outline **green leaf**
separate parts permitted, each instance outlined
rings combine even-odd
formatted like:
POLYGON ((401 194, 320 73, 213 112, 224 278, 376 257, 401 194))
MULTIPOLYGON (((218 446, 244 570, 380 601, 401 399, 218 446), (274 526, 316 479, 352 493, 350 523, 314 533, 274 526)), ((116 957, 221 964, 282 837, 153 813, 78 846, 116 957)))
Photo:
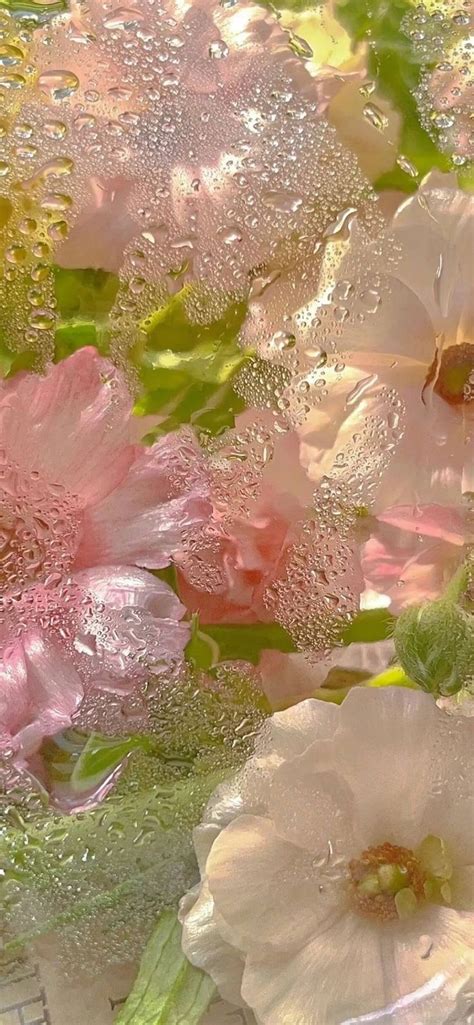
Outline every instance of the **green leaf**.
POLYGON ((74 793, 81 793, 97 787, 109 777, 120 766, 133 750, 141 749, 148 750, 149 746, 148 738, 144 736, 133 736, 122 738, 103 736, 97 733, 91 733, 79 757, 74 766, 70 779, 70 784, 74 793))
POLYGON ((0 0, 0 9, 5 9, 13 14, 24 15, 34 15, 36 20, 44 21, 56 13, 67 10, 68 5, 67 0, 58 0, 54 3, 41 3, 36 0, 0 0))
POLYGON ((198 1025, 216 990, 213 981, 200 970, 191 965, 184 956, 181 946, 181 927, 174 911, 169 910, 163 913, 143 955, 138 976, 132 991, 116 1021, 116 1025, 198 1025))
POLYGON ((398 189, 408 192, 416 191, 420 178, 435 167, 445 171, 450 170, 451 164, 449 157, 441 152, 421 124, 415 93, 425 70, 422 58, 415 50, 403 26, 403 19, 414 10, 411 0, 338 0, 336 14, 355 42, 368 44, 368 78, 376 83, 377 91, 389 99, 401 115, 402 121, 399 150, 417 170, 419 178, 413 178, 394 162, 393 169, 380 177, 374 186, 379 189, 398 189))
POLYGON ((207 636, 217 646, 218 654, 218 662, 242 660, 255 664, 259 661, 262 651, 266 649, 274 649, 284 652, 295 652, 296 648, 289 633, 278 623, 258 623, 249 625, 231 624, 205 625, 200 633, 202 639, 207 636))
POLYGON ((119 285, 119 280, 114 274, 98 269, 87 269, 73 270, 54 267, 54 273, 55 293, 59 315, 62 321, 73 321, 85 323, 99 323, 107 320, 115 300, 119 285))
POLYGON ((79 349, 86 346, 94 346, 104 356, 107 352, 107 344, 104 337, 97 328, 95 324, 89 323, 74 323, 70 324, 62 325, 55 331, 55 355, 56 361, 63 359, 79 349))
POLYGON ((418 689, 416 683, 408 677, 402 668, 398 666, 391 666, 383 672, 372 677, 365 681, 364 685, 373 688, 379 688, 391 686, 399 686, 410 689, 418 689))
POLYGON ((115 920, 121 923, 125 913, 137 929, 136 918, 146 904, 157 913, 163 905, 163 893, 167 902, 179 896, 183 886, 190 884, 195 870, 188 834, 201 818, 203 808, 213 791, 229 774, 229 767, 216 769, 215 764, 207 774, 195 775, 171 784, 157 784, 142 792, 113 796, 98 808, 75 815, 60 816, 45 807, 43 814, 32 821, 13 812, 17 826, 7 816, 0 839, 0 861, 3 871, 0 881, 0 906, 4 955, 13 955, 42 935, 59 932, 71 924, 83 925, 85 943, 92 922, 100 922, 100 929, 113 928, 115 920), (24 907, 36 907, 35 920, 24 932, 25 916, 19 923, 15 905, 11 907, 9 888, 14 882, 24 907), (137 823, 148 824, 147 847, 137 845, 137 823), (77 886, 78 872, 82 880, 81 892, 87 896, 78 897, 77 886), (113 836, 120 838, 120 843, 113 843, 113 836))
POLYGON ((359 613, 343 633, 342 642, 345 645, 362 642, 371 643, 389 639, 393 634, 394 628, 396 621, 395 617, 385 609, 381 608, 377 609, 366 610, 359 613))
POLYGON ((250 354, 239 345, 238 336, 246 315, 246 303, 231 302, 224 314, 215 320, 204 323, 194 321, 190 316, 188 305, 193 291, 186 286, 164 306, 142 323, 142 339, 132 353, 132 358, 139 371, 143 391, 135 410, 139 416, 160 413, 164 417, 159 429, 160 434, 175 429, 183 423, 190 423, 199 428, 215 434, 234 424, 236 414, 246 407, 232 387, 232 380, 250 354))
POLYGON ((207 670, 219 662, 220 655, 219 646, 210 636, 199 629, 199 618, 197 614, 193 614, 192 621, 192 634, 185 651, 186 660, 192 664, 197 669, 207 670))
POLYGON ((190 318, 188 308, 194 292, 190 286, 185 286, 182 290, 172 297, 166 305, 147 318, 143 325, 147 338, 147 349, 155 351, 169 349, 171 345, 174 351, 194 350, 197 346, 210 342, 214 344, 226 342, 234 343, 245 320, 247 309, 246 302, 231 302, 221 317, 202 323, 190 318))

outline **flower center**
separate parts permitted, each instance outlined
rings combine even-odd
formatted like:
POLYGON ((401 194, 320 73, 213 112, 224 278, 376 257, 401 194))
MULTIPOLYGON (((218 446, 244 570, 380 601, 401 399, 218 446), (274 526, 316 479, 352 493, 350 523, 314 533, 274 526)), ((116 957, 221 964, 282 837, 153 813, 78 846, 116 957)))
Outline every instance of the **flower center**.
POLYGON ((472 401, 474 397, 474 343, 470 342, 449 346, 443 351, 440 357, 436 357, 429 370, 427 378, 427 384, 434 382, 433 387, 435 392, 449 404, 455 406, 472 401))
POLYGON ((365 850, 358 858, 351 861, 349 866, 353 901, 357 910, 363 915, 385 921, 408 918, 416 912, 420 905, 426 902, 449 904, 451 900, 450 880, 452 875, 452 865, 443 840, 434 836, 427 836, 415 851, 388 842, 365 850))

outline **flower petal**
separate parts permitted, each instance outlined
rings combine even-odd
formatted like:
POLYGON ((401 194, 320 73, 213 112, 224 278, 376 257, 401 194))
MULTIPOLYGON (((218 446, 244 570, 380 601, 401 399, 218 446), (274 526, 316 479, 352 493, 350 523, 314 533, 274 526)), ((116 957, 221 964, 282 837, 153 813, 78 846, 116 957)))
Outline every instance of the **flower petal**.
POLYGON ((387 841, 414 849, 430 831, 441 836, 455 848, 466 841, 465 821, 455 811, 457 804, 472 801, 471 781, 468 769, 474 726, 471 719, 455 720, 438 708, 430 695, 417 691, 394 687, 385 688, 379 691, 357 687, 351 690, 340 708, 341 720, 327 768, 333 767, 342 773, 353 791, 356 804, 355 819, 366 846, 387 841))
MULTIPOLYGON (((379 927, 349 913, 342 913, 340 917, 321 930, 302 948, 292 955, 280 952, 265 956, 251 954, 247 956, 242 985, 242 996, 254 1010, 261 1025, 279 1025, 287 1022, 296 1025, 351 1025, 364 1020, 358 1017, 385 1007, 384 974, 380 953, 379 927)), ((388 1025, 388 1021, 376 1015, 373 1020, 379 1025, 388 1025)))
POLYGON ((109 361, 101 358, 94 349, 87 346, 48 370, 44 377, 30 373, 20 374, 8 381, 0 384, 0 426, 3 444, 10 459, 28 473, 37 473, 51 485, 62 485, 69 493, 79 496, 81 505, 87 506, 109 493, 124 477, 135 455, 136 448, 129 444, 128 427, 132 403, 124 379, 109 361), (24 434, 28 423, 28 435, 24 434))
POLYGON ((334 866, 345 860, 353 853, 354 841, 353 829, 354 817, 354 802, 350 788, 344 779, 335 772, 320 771, 318 762, 324 761, 324 750, 327 745, 322 741, 320 759, 315 759, 313 746, 297 758, 281 764, 274 775, 270 785, 269 813, 274 823, 276 831, 281 838, 311 852, 321 873, 320 878, 323 883, 326 870, 334 872, 334 866))
POLYGON ((238 1005, 242 1004, 240 993, 244 960, 242 955, 222 938, 216 923, 214 913, 214 902, 205 881, 198 890, 190 891, 181 901, 179 917, 183 925, 182 944, 184 952, 191 963, 209 974, 224 998, 238 1005))
POLYGON ((181 621, 186 610, 168 584, 144 570, 116 566, 94 568, 77 573, 74 578, 75 583, 85 594, 85 607, 90 610, 83 623, 86 645, 79 646, 78 650, 84 652, 89 644, 89 653, 84 655, 84 664, 95 685, 111 690, 127 688, 149 671, 156 674, 171 668, 180 660, 190 635, 189 625, 181 621))
POLYGON ((275 754, 282 758, 289 758, 297 756, 303 752, 316 740, 322 740, 331 737, 335 731, 339 722, 338 709, 332 704, 313 699, 308 699, 290 708, 273 715, 268 725, 270 745, 275 754))
POLYGON ((309 937, 319 921, 323 921, 334 913, 335 897, 327 891, 320 894, 311 856, 279 838, 271 821, 258 816, 242 815, 223 830, 214 843, 208 858, 206 869, 209 889, 214 899, 222 934, 234 944, 247 950, 269 947, 289 950, 309 937))
POLYGON ((208 497, 208 488, 205 470, 196 445, 186 431, 164 437, 150 448, 141 452, 118 487, 97 505, 87 511, 84 523, 82 543, 76 561, 77 567, 125 563, 152 568, 161 568, 169 564, 171 555, 181 547, 187 534, 200 525, 210 514, 211 508, 208 497))
POLYGON ((14 649, 3 657, 0 667, 0 728, 4 746, 10 741, 18 753, 20 763, 39 748, 43 737, 53 735, 71 724, 72 717, 83 697, 83 689, 79 675, 57 646, 37 631, 30 631, 14 649))
POLYGON ((392 929, 384 951, 387 964, 391 965, 391 971, 387 975, 390 996, 396 1004, 398 1017, 393 1018, 402 1025, 439 1025, 447 1020, 462 989, 474 971, 474 948, 472 938, 473 914, 460 913, 450 908, 431 906, 392 929))

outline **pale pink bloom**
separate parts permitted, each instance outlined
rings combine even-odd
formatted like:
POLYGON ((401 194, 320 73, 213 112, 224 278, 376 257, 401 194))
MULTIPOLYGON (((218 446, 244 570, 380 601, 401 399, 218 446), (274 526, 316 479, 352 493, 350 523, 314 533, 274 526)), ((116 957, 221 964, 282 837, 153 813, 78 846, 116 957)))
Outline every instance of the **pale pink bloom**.
POLYGON ((40 76, 31 99, 36 119, 40 89, 40 118, 60 117, 67 127, 67 139, 48 140, 49 155, 66 154, 75 161, 67 184, 73 200, 70 237, 58 246, 58 262, 65 267, 99 267, 111 271, 134 269, 154 281, 173 286, 167 275, 186 263, 186 278, 206 282, 220 292, 249 290, 249 271, 271 260, 280 270, 298 258, 301 279, 309 250, 300 253, 293 234, 316 237, 322 226, 318 203, 323 193, 324 221, 336 214, 345 192, 365 195, 366 185, 352 156, 339 145, 335 132, 321 120, 324 110, 347 76, 344 69, 326 68, 314 75, 290 47, 290 38, 270 11, 246 0, 234 5, 212 3, 208 0, 160 0, 159 5, 137 0, 130 10, 109 11, 100 0, 92 0, 86 7, 74 7, 54 28, 35 32, 33 48, 40 76), (336 186, 325 168, 340 163, 342 175, 336 186))
MULTIPOLYGON (((352 269, 350 282, 355 298, 354 312, 334 335, 334 343, 344 362, 343 370, 331 365, 325 372, 328 394, 308 416, 300 429, 302 462, 315 485, 325 477, 347 483, 355 503, 377 516, 375 535, 363 554, 371 577, 377 560, 384 556, 385 570, 393 579, 388 592, 397 602, 397 579, 412 581, 406 595, 433 597, 461 555, 461 545, 470 541, 463 501, 474 491, 474 347, 472 341, 474 314, 472 280, 473 270, 473 199, 457 188, 451 175, 430 174, 417 193, 398 208, 388 232, 396 260, 381 274, 369 297, 373 309, 359 316, 370 285, 358 286, 352 269), (382 531, 381 523, 391 523, 398 532, 382 531), (456 520, 456 531, 447 525, 449 520, 456 520)), ((350 251, 351 268, 356 267, 359 237, 355 230, 350 251)), ((343 261, 338 280, 344 283, 349 268, 343 261)), ((360 263, 370 259, 370 248, 359 252, 360 263)))
POLYGON ((223 999, 254 1014, 256 1025, 419 1025, 442 1025, 467 1021, 472 997, 474 894, 473 792, 471 771, 473 719, 447 716, 426 693, 395 687, 376 690, 355 686, 340 707, 311 698, 271 717, 253 756, 239 775, 216 790, 194 835, 201 882, 182 899, 183 948, 189 960, 211 976, 223 999))
POLYGON ((284 570, 288 549, 291 543, 293 522, 288 516, 284 516, 274 507, 262 508, 249 520, 238 518, 228 528, 224 527, 217 535, 210 550, 204 549, 201 555, 206 561, 206 574, 211 582, 212 590, 194 586, 187 578, 186 569, 179 574, 179 592, 182 599, 190 610, 198 612, 201 623, 250 623, 260 621, 270 621, 275 617, 265 601, 265 594, 268 587, 284 570))
MULTIPOLYGON (((298 463, 298 438, 293 431, 274 440, 276 450, 258 482, 256 497, 249 501, 244 515, 241 511, 232 516, 232 499, 230 495, 220 500, 214 496, 214 511, 205 531, 199 548, 179 560, 179 593, 188 608, 198 612, 202 623, 250 623, 275 620, 275 613, 268 599, 268 588, 280 578, 284 578, 291 546, 298 538, 298 526, 304 518, 313 488, 298 463)), ((237 417, 236 428, 241 429, 263 418, 251 410, 237 417)), ((268 427, 272 417, 266 419, 268 427)))
POLYGON ((22 373, 0 385, 0 426, 1 448, 0 575, 2 586, 0 601, 0 745, 15 750, 20 763, 39 746, 43 736, 56 733, 70 723, 87 687, 102 687, 123 693, 147 675, 171 668, 180 659, 190 631, 182 620, 185 609, 169 586, 146 570, 167 566, 186 538, 208 515, 207 483, 192 435, 184 432, 166 436, 147 449, 133 442, 132 401, 123 377, 108 360, 100 358, 94 349, 84 348, 49 370, 44 377, 22 373))

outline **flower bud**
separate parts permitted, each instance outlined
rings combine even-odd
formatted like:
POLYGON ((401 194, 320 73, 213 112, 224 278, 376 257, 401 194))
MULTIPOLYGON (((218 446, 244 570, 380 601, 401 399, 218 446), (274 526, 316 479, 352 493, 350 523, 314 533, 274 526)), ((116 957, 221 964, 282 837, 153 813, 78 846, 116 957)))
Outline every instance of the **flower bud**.
POLYGON ((406 674, 421 687, 437 696, 453 694, 466 685, 474 673, 474 616, 456 604, 442 599, 438 601, 409 608, 402 613, 395 626, 394 638, 397 657, 406 674))

